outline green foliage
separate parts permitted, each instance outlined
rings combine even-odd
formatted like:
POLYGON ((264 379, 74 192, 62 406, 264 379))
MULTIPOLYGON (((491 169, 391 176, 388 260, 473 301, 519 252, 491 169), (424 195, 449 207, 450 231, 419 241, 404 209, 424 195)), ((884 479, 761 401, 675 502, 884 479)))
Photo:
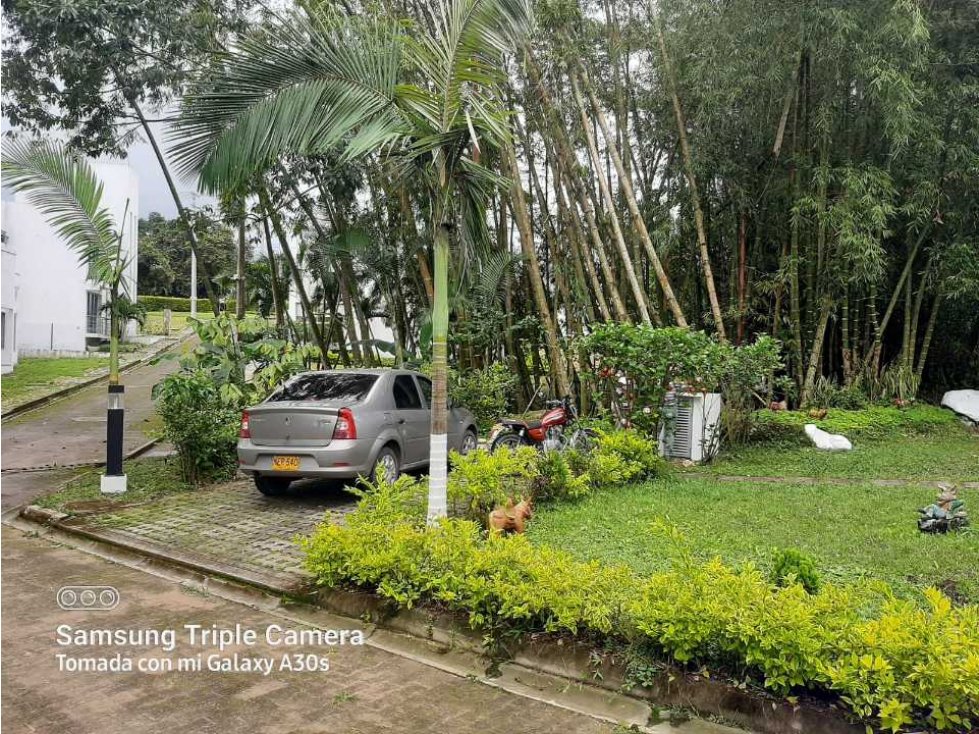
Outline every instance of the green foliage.
POLYGON ((594 491, 654 477, 665 472, 668 464, 657 455, 655 443, 633 431, 613 431, 600 433, 595 446, 588 453, 573 450, 541 452, 531 447, 523 446, 514 451, 500 450, 491 453, 481 450, 473 451, 464 456, 452 452, 452 469, 448 476, 448 496, 451 515, 465 517, 482 522, 488 512, 509 499, 532 497, 535 502, 579 499, 594 491))
POLYGON ((772 690, 785 694, 797 686, 835 692, 856 714, 869 721, 910 723, 919 718, 942 730, 968 731, 971 716, 979 716, 979 606, 953 607, 939 591, 929 590, 927 607, 894 599, 886 588, 826 586, 810 595, 799 584, 776 588, 753 566, 734 569, 716 560, 701 565, 683 557, 672 570, 641 578, 624 567, 578 561, 563 551, 534 546, 523 536, 484 538, 474 522, 447 519, 431 529, 406 519, 378 518, 357 509, 342 527, 326 522, 303 542, 307 568, 322 586, 349 584, 372 590, 402 608, 429 602, 463 612, 475 629, 613 635, 649 645, 671 660, 699 667, 737 661, 772 690))
POLYGON ((260 401, 285 379, 307 369, 319 352, 313 345, 292 343, 274 336, 268 324, 262 318, 250 317, 240 320, 226 312, 211 320, 196 320, 191 325, 201 342, 181 363, 185 369, 205 371, 210 375, 226 404, 240 407, 260 401), (246 380, 246 370, 251 366, 252 378, 246 380))
POLYGON ((665 395, 672 388, 711 392, 723 388, 726 400, 751 404, 751 399, 773 372, 781 366, 778 343, 763 335, 751 346, 737 347, 721 344, 704 332, 678 328, 654 328, 624 323, 601 324, 580 341, 580 349, 586 354, 602 388, 596 399, 610 408, 621 426, 637 428, 649 434, 657 433, 661 406, 665 395))
POLYGON ((803 432, 804 425, 812 423, 829 432, 842 434, 848 437, 878 440, 904 435, 926 435, 935 433, 957 422, 956 416, 949 411, 931 406, 917 406, 904 409, 888 406, 874 406, 858 410, 846 410, 830 409, 824 418, 814 418, 806 411, 777 411, 761 410, 756 413, 753 440, 805 445, 810 444, 803 432))
POLYGON ((819 408, 836 408, 848 410, 859 410, 867 407, 869 401, 867 396, 857 383, 846 386, 841 386, 832 379, 820 376, 815 381, 808 397, 808 406, 819 408))
POLYGON ((585 496, 591 491, 593 481, 590 472, 589 457, 572 449, 564 451, 549 451, 540 453, 536 463, 537 478, 535 478, 533 496, 539 502, 562 499, 574 500, 585 496))
MULTIPOLYGON (((179 218, 168 219, 154 212, 139 222, 139 243, 138 264, 141 301, 146 297, 149 310, 161 310, 168 307, 175 311, 189 311, 189 298, 181 297, 190 294, 191 288, 190 278, 192 254, 186 226, 179 218), (157 298, 176 298, 176 300, 151 300, 157 298)), ((211 310, 203 277, 210 276, 217 297, 230 294, 227 288, 229 275, 235 272, 237 244, 232 231, 210 207, 188 211, 188 217, 196 237, 196 252, 198 264, 198 282, 199 310, 211 310)), ((228 310, 234 312, 234 298, 227 298, 225 303, 228 310)), ((250 245, 246 250, 246 256, 250 257, 250 245)))
POLYGON ((784 587, 797 583, 801 585, 808 593, 815 593, 819 590, 820 580, 816 560, 809 554, 794 548, 779 549, 774 555, 770 577, 771 582, 777 586, 784 587))
POLYGON ((230 475, 236 467, 236 445, 240 416, 240 407, 228 403, 209 373, 201 369, 190 371, 186 370, 167 375, 155 390, 157 410, 163 421, 163 436, 175 447, 180 461, 182 476, 186 482, 195 483, 230 475))
POLYGON ((420 478, 403 472, 394 482, 382 480, 374 481, 366 477, 361 477, 356 486, 347 486, 347 491, 358 497, 358 510, 378 522, 395 521, 407 518, 418 523, 424 521, 426 516, 427 488, 426 482, 420 478))
MULTIPOLYGON (((175 313, 189 313, 191 309, 191 302, 190 298, 148 295, 140 294, 137 302, 146 307, 146 311, 161 311, 168 309, 175 313)), ((209 300, 203 298, 198 300, 198 311, 211 311, 211 305, 209 300)), ((236 302, 234 298, 225 299, 225 307, 227 311, 234 313, 236 302)))
POLYGON ((464 406, 473 412, 476 417, 479 429, 484 431, 491 427, 499 418, 508 414, 513 407, 512 397, 516 390, 518 382, 517 375, 504 364, 498 362, 481 369, 462 371, 450 371, 449 380, 449 395, 454 404, 464 406))
POLYGON ((140 458, 124 462, 123 470, 127 477, 127 492, 116 495, 106 495, 101 492, 101 471, 90 470, 62 484, 57 491, 38 498, 35 504, 69 513, 78 510, 84 510, 91 502, 105 508, 106 504, 130 505, 137 503, 147 503, 171 495, 194 490, 194 486, 184 479, 180 462, 169 458, 140 458))
POLYGON ((607 487, 634 482, 666 473, 667 463, 658 455, 656 443, 633 430, 600 432, 596 445, 589 455, 589 472, 593 484, 597 487, 607 487))
POLYGON ((450 511, 455 515, 461 514, 473 519, 482 520, 495 506, 522 495, 529 497, 532 493, 537 466, 538 451, 531 447, 521 447, 514 451, 503 451, 489 452, 481 450, 472 451, 465 455, 452 452, 450 458, 452 467, 448 479, 448 499, 450 511))

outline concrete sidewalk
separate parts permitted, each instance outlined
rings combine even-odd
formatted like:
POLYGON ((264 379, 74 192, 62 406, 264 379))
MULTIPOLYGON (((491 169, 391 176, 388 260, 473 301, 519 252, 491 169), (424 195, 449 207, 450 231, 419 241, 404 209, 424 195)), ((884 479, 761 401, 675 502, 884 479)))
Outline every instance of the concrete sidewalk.
MULTIPOLYGON (((3 658, 3 717, 9 732, 97 732, 103 734, 254 731, 272 734, 326 732, 333 734, 387 732, 440 732, 484 734, 549 733, 612 734, 614 726, 430 667, 370 646, 270 647, 261 635, 258 645, 226 647, 221 656, 281 658, 286 653, 315 654, 329 658, 328 672, 274 671, 267 676, 257 672, 69 672, 60 670, 56 654, 71 656, 177 657, 201 654, 204 659, 219 652, 216 647, 188 648, 183 635, 174 653, 126 644, 109 648, 58 647, 54 630, 64 623, 76 628, 145 629, 181 628, 186 623, 232 627, 236 624, 263 632, 270 623, 296 628, 288 619, 210 596, 187 592, 180 585, 4 528, 2 544, 4 593, 3 658), (122 601, 114 610, 99 612, 62 611, 56 603, 56 590, 65 584, 103 584, 117 587, 122 601)), ((693 734, 702 730, 696 724, 677 727, 676 734, 693 734)))

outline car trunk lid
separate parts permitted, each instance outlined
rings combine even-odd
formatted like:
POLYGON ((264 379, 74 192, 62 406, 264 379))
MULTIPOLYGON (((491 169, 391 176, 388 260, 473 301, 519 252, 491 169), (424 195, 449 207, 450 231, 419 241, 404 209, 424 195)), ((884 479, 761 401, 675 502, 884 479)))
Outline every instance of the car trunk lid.
POLYGON ((339 412, 341 406, 285 401, 286 402, 265 403, 249 409, 249 428, 252 443, 257 446, 296 447, 297 448, 327 446, 332 439, 339 412))

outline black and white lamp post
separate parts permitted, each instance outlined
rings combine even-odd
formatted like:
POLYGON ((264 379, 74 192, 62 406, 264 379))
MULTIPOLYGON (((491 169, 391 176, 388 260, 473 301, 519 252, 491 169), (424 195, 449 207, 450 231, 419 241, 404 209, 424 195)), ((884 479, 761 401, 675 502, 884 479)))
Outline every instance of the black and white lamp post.
POLYGON ((120 384, 108 384, 108 400, 106 446, 106 467, 105 473, 101 478, 101 493, 106 494, 120 494, 125 492, 127 488, 127 478, 123 469, 124 408, 124 386, 120 384))

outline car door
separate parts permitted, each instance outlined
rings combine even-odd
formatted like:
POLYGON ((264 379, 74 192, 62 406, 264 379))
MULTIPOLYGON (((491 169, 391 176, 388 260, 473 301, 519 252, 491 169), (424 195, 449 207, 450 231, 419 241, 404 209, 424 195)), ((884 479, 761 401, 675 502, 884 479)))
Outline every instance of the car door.
POLYGON ((408 374, 400 374, 395 376, 392 387, 395 409, 395 417, 398 422, 404 450, 403 465, 413 465, 428 461, 429 413, 423 404, 413 377, 408 374))

